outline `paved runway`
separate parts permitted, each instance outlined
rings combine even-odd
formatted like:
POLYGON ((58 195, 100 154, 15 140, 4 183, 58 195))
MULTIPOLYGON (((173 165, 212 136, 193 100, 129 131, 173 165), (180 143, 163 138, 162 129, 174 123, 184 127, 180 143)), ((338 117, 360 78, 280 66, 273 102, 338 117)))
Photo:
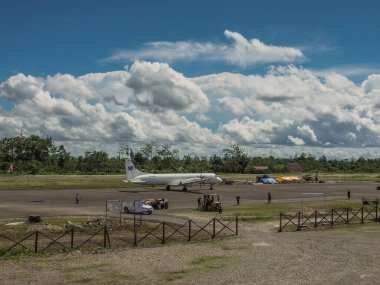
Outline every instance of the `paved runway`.
POLYGON ((106 200, 116 200, 131 201, 135 199, 162 198, 168 198, 170 209, 189 208, 196 208, 198 197, 210 193, 216 193, 220 195, 224 205, 236 205, 235 197, 240 195, 240 205, 249 205, 266 203, 268 191, 272 197, 272 203, 291 201, 300 203, 309 199, 331 199, 346 199, 348 188, 351 193, 351 198, 361 200, 362 196, 380 197, 380 191, 376 190, 377 183, 334 183, 330 184, 306 183, 303 184, 259 185, 220 185, 214 186, 214 190, 210 190, 204 185, 200 190, 199 186, 189 188, 188 192, 177 190, 166 191, 163 187, 151 187, 116 189, 79 189, 11 190, 0 190, 0 218, 7 218, 26 217, 32 214, 44 216, 75 215, 104 215, 106 200), (79 205, 75 204, 75 196, 77 192, 81 197, 79 205))

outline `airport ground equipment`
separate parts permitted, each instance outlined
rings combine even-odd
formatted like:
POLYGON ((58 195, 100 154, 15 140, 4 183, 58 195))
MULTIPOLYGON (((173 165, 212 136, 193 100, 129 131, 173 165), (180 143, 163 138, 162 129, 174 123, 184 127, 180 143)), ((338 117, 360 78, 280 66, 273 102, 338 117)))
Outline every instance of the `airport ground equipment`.
POLYGON ((153 198, 145 200, 145 204, 152 206, 154 210, 161 209, 168 209, 168 202, 167 198, 158 198, 156 199, 153 198))
POLYGON ((210 194, 208 195, 204 195, 203 198, 203 202, 201 206, 201 210, 204 211, 216 211, 220 213, 222 213, 222 202, 221 202, 218 194, 210 194))
POLYGON ((379 203, 379 198, 375 197, 362 197, 362 204, 365 205, 378 205, 379 203))
POLYGON ((303 175, 302 178, 304 181, 305 182, 319 182, 318 175, 318 170, 315 171, 315 175, 313 178, 313 172, 309 173, 303 175))

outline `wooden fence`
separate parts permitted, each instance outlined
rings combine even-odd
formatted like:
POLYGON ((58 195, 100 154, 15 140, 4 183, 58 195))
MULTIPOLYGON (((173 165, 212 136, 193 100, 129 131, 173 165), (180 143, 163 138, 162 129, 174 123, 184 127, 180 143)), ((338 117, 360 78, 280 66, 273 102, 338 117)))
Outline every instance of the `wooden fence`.
POLYGON ((308 228, 312 227, 315 228, 319 226, 332 226, 340 224, 365 223, 375 222, 379 222, 378 206, 368 208, 370 207, 363 207, 354 209, 350 208, 338 209, 331 209, 326 213, 322 213, 318 211, 315 211, 311 213, 304 213, 301 211, 292 214, 288 214, 280 213, 280 219, 279 232, 286 230, 296 230, 298 231, 304 228, 308 228))
POLYGON ((0 257, 9 254, 14 254, 18 252, 28 252, 35 253, 65 251, 78 250, 92 250, 95 248, 116 248, 128 246, 164 244, 170 242, 186 242, 213 239, 217 237, 224 237, 238 235, 238 218, 235 217, 227 222, 218 218, 214 218, 205 224, 190 220, 181 225, 164 222, 157 223, 146 221, 142 221, 129 226, 120 226, 117 230, 112 227, 103 226, 93 229, 89 232, 79 228, 73 228, 62 232, 52 231, 51 232, 40 230, 29 232, 20 237, 20 234, 4 234, 0 233, 0 257))

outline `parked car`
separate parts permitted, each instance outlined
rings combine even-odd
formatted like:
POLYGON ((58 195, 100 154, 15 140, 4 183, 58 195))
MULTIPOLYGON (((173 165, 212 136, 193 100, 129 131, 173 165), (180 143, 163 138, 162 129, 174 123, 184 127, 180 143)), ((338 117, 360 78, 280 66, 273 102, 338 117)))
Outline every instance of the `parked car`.
POLYGON ((153 207, 149 205, 147 205, 141 201, 137 202, 140 203, 141 207, 138 207, 136 203, 136 212, 135 209, 135 202, 133 201, 129 203, 123 202, 122 204, 122 208, 125 213, 132 213, 143 214, 147 214, 149 215, 153 213, 153 207))

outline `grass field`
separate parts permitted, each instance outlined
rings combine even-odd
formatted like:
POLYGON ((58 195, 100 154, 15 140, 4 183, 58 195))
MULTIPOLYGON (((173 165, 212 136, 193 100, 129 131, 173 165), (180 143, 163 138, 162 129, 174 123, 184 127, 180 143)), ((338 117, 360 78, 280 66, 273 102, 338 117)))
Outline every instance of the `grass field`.
MULTIPOLYGON (((300 203, 296 202, 297 203, 283 203, 261 204, 251 205, 231 206, 223 207, 223 211, 222 215, 226 220, 230 217, 233 219, 237 216, 241 220, 249 222, 257 222, 267 220, 279 220, 279 213, 294 213, 300 211, 300 203)), ((317 210, 321 211, 329 211, 330 209, 355 208, 363 207, 360 201, 350 200, 333 200, 321 203, 320 201, 311 201, 305 202, 304 209, 305 212, 317 210)), ((182 216, 192 216, 206 218, 216 214, 214 212, 202 212, 195 210, 181 209, 167 211, 172 214, 182 216)))
POLYGON ((84 188, 120 188, 137 187, 133 184, 124 182, 125 177, 122 175, 95 175, 91 176, 79 175, 49 175, 39 176, 41 175, 33 176, 4 176, 0 176, 0 189, 60 189, 69 188, 73 189, 84 188))
MULTIPOLYGON (((352 174, 322 173, 318 173, 318 179, 326 182, 330 181, 339 182, 380 182, 380 173, 358 173, 352 174)), ((219 176, 230 180, 255 181, 257 174, 240 174, 233 173, 229 174, 224 174, 219 176)), ((292 173, 283 173, 279 174, 277 173, 269 174, 269 176, 276 178, 276 177, 291 176, 296 176, 300 178, 303 175, 299 175, 292 173)))
MULTIPOLYGON (((34 176, 26 175, 21 176, 11 175, 0 175, 0 189, 60 189, 69 188, 73 189, 84 188, 123 188, 136 187, 136 184, 128 183, 124 183, 125 175, 38 175, 34 176)), ((380 174, 359 173, 357 174, 319 174, 319 179, 324 181, 347 182, 380 182, 380 174)), ((256 180, 256 174, 223 174, 219 176, 225 179, 251 182, 256 180)), ((290 176, 293 174, 273 174, 272 177, 286 176, 290 176)))

